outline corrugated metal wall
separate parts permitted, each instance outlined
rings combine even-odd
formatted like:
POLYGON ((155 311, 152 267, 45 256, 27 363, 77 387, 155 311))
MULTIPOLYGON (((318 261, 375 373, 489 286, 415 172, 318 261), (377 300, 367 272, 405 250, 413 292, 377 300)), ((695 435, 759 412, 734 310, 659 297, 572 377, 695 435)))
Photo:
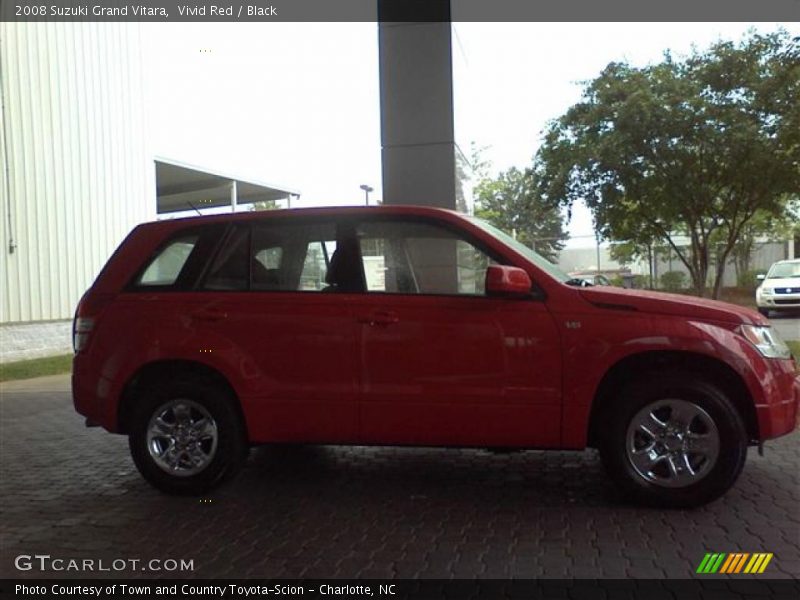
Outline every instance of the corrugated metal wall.
POLYGON ((0 68, 3 106, 0 129, 2 211, 0 323, 50 320, 70 318, 79 299, 117 245, 135 224, 155 218, 155 190, 153 161, 147 143, 140 32, 138 24, 104 23, 0 23, 0 68), (13 240, 14 252, 8 250, 13 240))

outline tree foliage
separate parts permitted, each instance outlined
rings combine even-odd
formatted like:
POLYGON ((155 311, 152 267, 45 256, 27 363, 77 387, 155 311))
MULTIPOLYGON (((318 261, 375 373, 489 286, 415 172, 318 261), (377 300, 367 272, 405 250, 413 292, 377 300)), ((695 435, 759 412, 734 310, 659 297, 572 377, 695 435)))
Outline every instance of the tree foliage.
POLYGON ((582 100, 550 125, 533 167, 545 200, 568 207, 581 198, 587 203, 603 236, 642 247, 667 242, 688 269, 696 292, 703 295, 709 273, 714 273, 713 295, 717 297, 725 264, 747 224, 759 213, 776 214, 781 210, 781 199, 800 188, 800 45, 784 31, 766 35, 752 33, 740 42, 719 42, 706 51, 695 50, 681 61, 666 53, 663 62, 641 68, 618 62, 609 64, 598 77, 586 85, 582 100), (689 249, 676 244, 676 236, 689 236, 689 249))
POLYGON ((754 252, 766 242, 792 240, 800 231, 800 199, 787 197, 782 201, 780 210, 773 213, 762 210, 757 211, 752 219, 743 226, 731 252, 737 278, 737 285, 748 286, 751 273, 751 260, 754 252))
POLYGON ((661 275, 661 287, 668 292, 676 292, 686 288, 686 273, 679 271, 668 271, 661 275))
POLYGON ((250 211, 254 211, 275 210, 280 208, 276 200, 265 200, 263 201, 259 201, 252 203, 249 209, 250 211))
POLYGON ((469 151, 470 155, 468 159, 458 146, 456 147, 455 162, 455 184, 456 210, 464 213, 468 213, 468 204, 465 192, 465 186, 472 181, 480 182, 488 177, 488 171, 491 164, 485 159, 483 154, 487 147, 480 147, 472 140, 469 151))
POLYGON ((522 171, 513 167, 499 174, 495 179, 486 178, 480 181, 474 190, 476 205, 475 214, 517 238, 522 243, 535 249, 538 253, 554 262, 564 245, 567 235, 564 229, 564 217, 560 210, 543 201, 531 170, 522 171))

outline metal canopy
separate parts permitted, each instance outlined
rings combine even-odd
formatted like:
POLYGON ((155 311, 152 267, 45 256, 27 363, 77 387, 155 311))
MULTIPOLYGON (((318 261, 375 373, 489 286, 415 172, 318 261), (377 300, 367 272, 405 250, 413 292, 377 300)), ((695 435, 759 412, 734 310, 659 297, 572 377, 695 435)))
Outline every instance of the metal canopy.
POLYGON ((291 206, 292 197, 297 198, 301 195, 298 190, 234 176, 164 158, 155 159, 157 198, 157 213, 161 214, 221 207, 230 207, 234 211, 239 204, 249 204, 261 201, 284 200, 291 206))

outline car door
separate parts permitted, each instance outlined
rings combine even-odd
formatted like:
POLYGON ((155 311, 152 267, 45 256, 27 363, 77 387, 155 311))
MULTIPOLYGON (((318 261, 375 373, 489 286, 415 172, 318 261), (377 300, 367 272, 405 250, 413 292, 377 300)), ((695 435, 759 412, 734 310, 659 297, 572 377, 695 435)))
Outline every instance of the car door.
POLYGON ((559 443, 560 419, 561 362, 558 333, 554 321, 541 300, 488 297, 484 291, 487 265, 504 258, 492 255, 458 231, 436 222, 402 218, 362 220, 356 227, 367 291, 351 300, 356 319, 359 351, 361 436, 366 443, 477 446, 555 446, 559 443))
POLYGON ((272 218, 236 227, 211 265, 196 294, 203 304, 196 313, 209 333, 228 340, 233 352, 237 354, 242 378, 247 381, 253 397, 243 399, 251 439, 263 442, 357 442, 357 406, 355 324, 345 293, 334 291, 326 280, 333 255, 338 247, 336 222, 272 218))

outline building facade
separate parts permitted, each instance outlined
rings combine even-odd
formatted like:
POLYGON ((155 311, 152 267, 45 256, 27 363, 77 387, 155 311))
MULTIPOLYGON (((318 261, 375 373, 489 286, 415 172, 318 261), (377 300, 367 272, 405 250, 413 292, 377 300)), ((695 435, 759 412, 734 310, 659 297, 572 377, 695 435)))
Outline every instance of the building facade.
POLYGON ((3 222, 0 232, 0 361, 4 362, 70 351, 70 321, 80 296, 88 288, 110 254, 134 225, 156 217, 154 168, 148 142, 140 31, 138 24, 104 23, 4 23, 0 23, 0 85, 3 112, 0 116, 0 188, 3 222))

